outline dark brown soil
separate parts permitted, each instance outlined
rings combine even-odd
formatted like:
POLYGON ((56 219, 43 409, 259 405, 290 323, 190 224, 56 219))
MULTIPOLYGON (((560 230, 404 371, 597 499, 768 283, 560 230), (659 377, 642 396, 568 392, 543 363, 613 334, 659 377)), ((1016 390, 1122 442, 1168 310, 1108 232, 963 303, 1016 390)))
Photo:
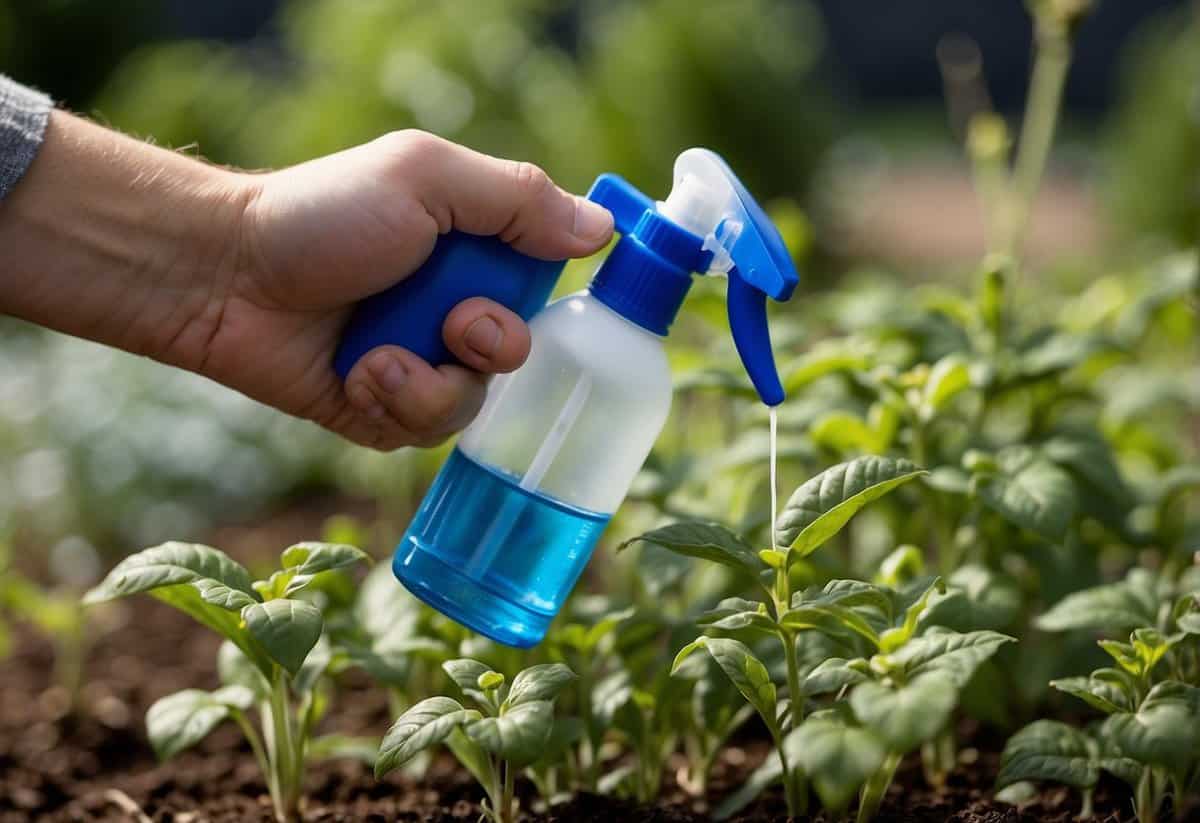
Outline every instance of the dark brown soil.
MULTIPOLYGON (((218 638, 167 607, 147 598, 135 598, 89 614, 94 638, 77 707, 72 711, 65 691, 53 685, 51 648, 43 638, 19 628, 12 656, 0 662, 0 823, 23 821, 168 821, 172 823, 237 823, 272 820, 266 790, 252 756, 234 727, 222 727, 193 750, 165 764, 156 763, 143 732, 143 715, 150 702, 184 687, 215 688, 214 662, 218 638)), ((310 768, 305 821, 476 821, 480 791, 448 755, 436 760, 420 784, 398 775, 377 783, 365 764, 349 761, 326 762, 310 768)), ((1080 807, 1075 792, 1051 788, 1019 808, 994 802, 990 795, 1003 738, 966 728, 963 735, 974 748, 963 748, 959 766, 941 792, 927 788, 915 758, 904 764, 877 820, 885 822, 1027 823, 1072 820, 1080 807)), ((715 770, 710 798, 688 797, 673 777, 681 763, 667 763, 660 802, 650 807, 604 796, 584 795, 527 820, 545 823, 624 823, 628 821, 687 823, 710 820, 705 811, 740 782, 765 756, 766 744, 752 738, 729 747, 715 770)), ((390 722, 385 697, 360 679, 345 681, 326 725, 341 732, 380 735, 390 722)), ((1110 823, 1132 819, 1126 793, 1107 783, 1097 793, 1098 820, 1110 823)), ((781 793, 776 791, 768 793, 736 820, 747 823, 787 820, 781 793)), ((272 553, 294 536, 284 527, 269 541, 272 553)), ((1185 814, 1179 819, 1200 820, 1200 814, 1185 814)), ((812 823, 830 823, 820 815, 812 823)))

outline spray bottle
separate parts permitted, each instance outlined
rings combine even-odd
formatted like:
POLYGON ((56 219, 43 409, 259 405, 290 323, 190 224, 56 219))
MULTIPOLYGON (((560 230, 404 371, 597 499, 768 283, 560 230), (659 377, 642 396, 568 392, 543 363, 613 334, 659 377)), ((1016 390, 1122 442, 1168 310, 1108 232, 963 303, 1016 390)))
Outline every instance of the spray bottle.
POLYGON ((359 305, 345 333, 334 364, 343 379, 360 357, 380 344, 402 345, 435 365, 455 361, 442 342, 442 321, 459 301, 480 295, 504 304, 530 322, 532 345, 528 360, 517 371, 492 379, 481 413, 463 432, 394 553, 393 573, 415 596, 469 628, 507 645, 527 647, 538 644, 584 568, 601 533, 626 494, 667 418, 673 386, 662 342, 689 289, 693 273, 727 275, 729 325, 741 359, 761 400, 773 408, 785 399, 770 346, 765 299, 788 300, 799 279, 778 231, 721 158, 712 151, 697 148, 684 151, 675 162, 673 187, 665 202, 657 203, 614 174, 599 176, 587 197, 612 211, 619 238, 585 290, 545 305, 564 264, 530 259, 498 240, 452 232, 440 239, 431 258, 409 278, 359 305))

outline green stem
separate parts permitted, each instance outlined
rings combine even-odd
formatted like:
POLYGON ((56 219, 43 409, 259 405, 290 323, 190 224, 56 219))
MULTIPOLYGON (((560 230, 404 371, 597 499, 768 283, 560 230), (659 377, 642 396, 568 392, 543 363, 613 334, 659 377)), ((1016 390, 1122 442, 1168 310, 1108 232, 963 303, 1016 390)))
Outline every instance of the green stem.
POLYGON ((295 730, 292 726, 286 676, 282 669, 277 667, 272 680, 272 689, 270 699, 270 710, 273 732, 272 739, 274 752, 271 760, 273 784, 272 800, 277 820, 283 823, 295 819, 298 811, 302 765, 299 761, 295 730))
POLYGON ((782 629, 780 635, 783 643, 786 663, 790 713, 792 723, 791 728, 797 728, 804 721, 804 700, 800 683, 798 657, 796 646, 796 633, 782 629))
POLYGON ((1014 259, 1018 258, 1023 248, 1035 197, 1040 186, 1052 144, 1064 87, 1071 59, 1071 46, 1068 34, 1063 25, 1040 17, 1036 22, 1036 55, 1013 177, 1013 189, 1007 205, 1006 229, 1001 251, 1014 259))
POLYGON ((873 818, 878 811, 887 790, 893 779, 901 758, 900 753, 889 753, 878 770, 869 779, 861 791, 859 808, 856 819, 857 823, 865 823, 873 818))
POLYGON ((515 770, 510 763, 504 762, 502 766, 504 774, 499 814, 501 823, 512 823, 515 819, 514 797, 515 777, 515 770))
POLYGON ((1082 790, 1082 807, 1079 815, 1079 819, 1089 819, 1095 815, 1094 806, 1094 788, 1090 787, 1082 790))
POLYGON ((232 716, 241 729, 245 737, 249 743, 265 779, 269 779, 271 770, 270 763, 259 735, 252 725, 242 712, 234 710, 232 716))

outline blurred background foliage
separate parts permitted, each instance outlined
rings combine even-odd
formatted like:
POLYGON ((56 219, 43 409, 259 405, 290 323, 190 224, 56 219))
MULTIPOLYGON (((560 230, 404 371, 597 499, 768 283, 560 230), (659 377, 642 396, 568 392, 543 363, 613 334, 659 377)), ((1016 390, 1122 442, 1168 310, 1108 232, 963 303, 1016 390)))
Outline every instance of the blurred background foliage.
MULTIPOLYGON (((771 209, 804 269, 806 288, 840 282, 837 294, 800 296, 775 332, 785 362, 828 334, 892 327, 917 300, 909 284, 963 283, 981 249, 968 237, 969 255, 956 257, 961 223, 978 223, 954 117, 944 113, 938 44, 949 31, 965 30, 980 51, 988 80, 982 95, 1006 115, 1021 110, 1030 27, 1020 3, 969 4, 948 0, 912 7, 854 0, 726 0, 406 2, 387 0, 190 3, 137 0, 0 0, 0 70, 44 89, 68 105, 129 132, 224 163, 256 169, 296 163, 401 128, 423 128, 487 152, 538 161, 566 186, 582 191, 599 171, 615 170, 650 192, 664 191, 674 155, 691 144, 719 150, 771 209), (901 244, 868 222, 857 242, 830 242, 849 230, 842 216, 869 203, 876 213, 900 217, 901 244), (917 265, 903 244, 925 242, 917 265)), ((168 537, 203 539, 218 525, 251 520, 307 494, 373 498, 397 529, 438 463, 438 452, 373 455, 302 423, 285 419, 197 377, 0 319, 0 530, 43 548, 56 576, 85 578, 105 565, 95 554, 118 555, 168 537)), ((1194 9, 1183 3, 1107 1, 1084 25, 1067 97, 1066 144, 1054 166, 1064 216, 1091 220, 1086 241, 1052 220, 1045 272, 1067 302, 1035 305, 1034 311, 1106 322, 1161 284, 1147 267, 1127 262, 1134 249, 1170 250, 1194 244, 1200 221, 1200 36, 1194 9)), ((719 287, 697 288, 671 350, 681 374, 730 357, 719 287)), ((720 442, 732 433, 695 410, 677 410, 664 441, 720 442)), ((1138 418, 1134 381, 1167 380, 1163 373, 1132 369, 1109 389, 1129 420, 1138 418)), ((792 405, 794 422, 812 418, 838 401, 809 395, 792 405)), ((578 287, 590 266, 572 265, 566 282, 578 287)), ((1184 317, 1183 341, 1194 338, 1194 319, 1184 317)))

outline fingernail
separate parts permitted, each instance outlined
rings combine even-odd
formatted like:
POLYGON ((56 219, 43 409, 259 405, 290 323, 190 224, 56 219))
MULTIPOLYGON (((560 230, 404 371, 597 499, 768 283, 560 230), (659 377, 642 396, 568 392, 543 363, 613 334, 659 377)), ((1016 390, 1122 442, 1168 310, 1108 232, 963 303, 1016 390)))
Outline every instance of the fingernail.
POLYGON ((387 393, 396 393, 402 390, 407 380, 406 370, 398 361, 385 357, 379 357, 371 363, 370 370, 376 381, 387 393))
POLYGON ((464 338, 467 345, 479 355, 490 358, 499 350, 503 335, 501 327, 490 316, 484 315, 475 320, 469 327, 464 338))
POLYGON ((576 197, 575 219, 573 232, 575 236, 588 239, 596 239, 609 233, 613 226, 613 218, 610 212, 601 206, 584 198, 576 197))

